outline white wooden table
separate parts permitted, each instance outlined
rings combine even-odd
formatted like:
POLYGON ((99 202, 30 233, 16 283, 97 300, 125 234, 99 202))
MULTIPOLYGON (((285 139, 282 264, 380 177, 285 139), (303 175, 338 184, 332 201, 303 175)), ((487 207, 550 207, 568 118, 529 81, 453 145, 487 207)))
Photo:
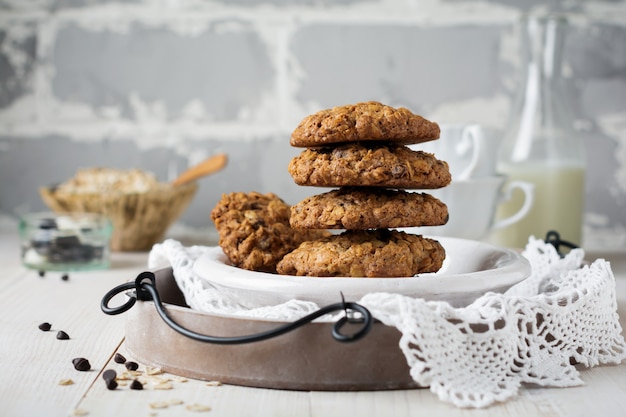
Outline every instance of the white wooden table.
MULTIPOLYGON (((370 392, 299 392, 250 388, 226 385, 212 386, 203 381, 189 380, 185 381, 170 375, 155 375, 140 392, 121 385, 115 390, 108 390, 100 374, 111 367, 120 373, 126 368, 112 360, 117 351, 132 360, 124 348, 124 316, 107 316, 100 311, 100 300, 109 289, 133 278, 146 268, 147 253, 114 253, 110 270, 70 274, 69 281, 62 281, 59 273, 48 273, 43 279, 34 271, 23 268, 20 263, 17 233, 4 227, 0 231, 0 416, 172 416, 191 415, 232 416, 395 416, 551 416, 626 416, 626 363, 616 366, 604 366, 581 370, 585 386, 569 388, 522 387, 518 396, 504 403, 480 410, 460 409, 440 401, 427 389, 370 392), (75 371, 71 359, 82 356, 90 361, 91 370, 87 372, 75 371), (53 328, 47 332, 39 331, 38 324, 49 321, 53 328), (70 340, 56 340, 58 330, 68 332, 70 340), (157 389, 158 382, 166 378, 171 389, 157 389), (72 380, 71 385, 59 385, 62 380, 72 380), (195 404, 200 410, 190 410, 195 404)), ((587 255, 591 260, 600 257, 610 260, 617 279, 618 300, 623 329, 626 322, 626 253, 587 255)))

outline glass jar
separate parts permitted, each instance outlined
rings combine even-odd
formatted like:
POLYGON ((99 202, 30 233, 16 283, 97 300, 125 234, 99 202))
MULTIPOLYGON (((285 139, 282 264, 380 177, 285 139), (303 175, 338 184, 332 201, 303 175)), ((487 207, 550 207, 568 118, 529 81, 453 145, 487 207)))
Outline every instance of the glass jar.
MULTIPOLYGON (((584 205, 584 194, 586 165, 583 139, 574 129, 574 118, 565 78, 562 72, 562 52, 568 24, 564 17, 544 17, 525 17, 522 23, 523 32, 521 41, 525 75, 524 82, 513 107, 500 149, 498 164, 498 171, 510 180, 523 180, 534 184, 534 204, 527 216, 520 221, 493 234, 493 242, 504 246, 524 248, 530 236, 544 239, 548 231, 557 231, 562 239, 581 246, 584 205)), ((503 219, 520 208, 522 196, 514 196, 500 206, 496 216, 503 219)))
POLYGON ((108 268, 110 264, 110 240, 112 232, 112 225, 109 219, 103 215, 92 213, 74 213, 60 214, 45 212, 28 214, 21 217, 19 223, 19 230, 22 262, 24 266, 43 272, 48 271, 72 271, 102 269, 108 268))

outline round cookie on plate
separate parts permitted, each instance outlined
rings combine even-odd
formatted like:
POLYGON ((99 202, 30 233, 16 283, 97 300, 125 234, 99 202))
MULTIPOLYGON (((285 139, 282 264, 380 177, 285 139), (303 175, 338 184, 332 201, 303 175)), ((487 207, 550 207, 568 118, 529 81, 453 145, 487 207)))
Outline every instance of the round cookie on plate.
POLYGON ((297 248, 284 256, 277 266, 277 272, 281 274, 304 276, 331 277, 365 277, 369 278, 392 277, 410 277, 420 273, 436 272, 441 268, 445 255, 445 250, 438 241, 399 231, 383 229, 375 230, 349 230, 337 235, 333 235, 313 241, 304 242, 297 248))

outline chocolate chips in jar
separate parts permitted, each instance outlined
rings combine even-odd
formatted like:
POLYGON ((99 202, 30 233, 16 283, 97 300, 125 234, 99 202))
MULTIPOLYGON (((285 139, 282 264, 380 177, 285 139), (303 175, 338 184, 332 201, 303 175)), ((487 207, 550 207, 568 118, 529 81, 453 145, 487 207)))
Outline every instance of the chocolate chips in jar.
POLYGON ((70 271, 107 268, 109 264, 109 243, 112 230, 111 222, 107 217, 93 213, 70 213, 66 214, 44 213, 36 213, 23 216, 20 220, 19 227, 21 245, 22 263, 27 267, 39 271, 42 277, 46 271, 61 271, 66 275, 70 271))

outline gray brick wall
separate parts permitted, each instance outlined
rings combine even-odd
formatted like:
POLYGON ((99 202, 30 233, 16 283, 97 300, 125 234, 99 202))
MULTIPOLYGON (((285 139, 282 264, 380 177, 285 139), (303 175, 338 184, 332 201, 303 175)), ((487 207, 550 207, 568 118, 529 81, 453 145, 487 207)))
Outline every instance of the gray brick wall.
POLYGON ((137 167, 152 171, 163 180, 214 153, 227 151, 231 162, 224 172, 202 180, 199 194, 178 224, 182 230, 209 230, 212 226, 208 214, 223 192, 235 191, 273 191, 292 203, 317 191, 294 185, 285 167, 297 151, 288 146, 289 134, 303 116, 322 108, 369 99, 405 106, 440 123, 477 122, 503 129, 519 84, 520 61, 516 53, 519 34, 515 24, 523 13, 554 11, 568 13, 572 23, 565 50, 578 126, 588 146, 586 241, 590 247, 626 247, 626 1, 428 0, 300 0, 296 1, 210 0, 169 1, 149 0, 0 0, 0 215, 12 219, 21 213, 44 209, 36 189, 42 185, 62 181, 84 166, 137 167))

